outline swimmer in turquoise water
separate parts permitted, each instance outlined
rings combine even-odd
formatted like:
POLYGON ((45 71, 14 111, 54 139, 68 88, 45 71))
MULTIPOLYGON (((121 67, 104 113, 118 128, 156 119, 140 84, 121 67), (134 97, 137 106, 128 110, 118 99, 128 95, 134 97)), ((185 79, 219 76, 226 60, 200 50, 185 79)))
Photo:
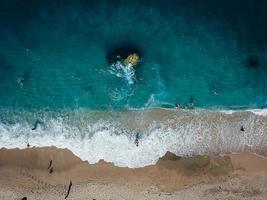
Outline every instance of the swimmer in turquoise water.
POLYGON ((136 131, 134 144, 138 147, 139 145, 139 133, 137 132, 136 131))
POLYGON ((24 84, 24 78, 20 78, 18 81, 20 85, 21 88, 23 88, 24 84))
POLYGON ((195 105, 195 101, 194 97, 190 97, 189 101, 188 106, 189 109, 193 109, 195 105))
POLYGON ((217 96, 218 95, 220 94, 215 90, 214 89, 213 94, 217 96))

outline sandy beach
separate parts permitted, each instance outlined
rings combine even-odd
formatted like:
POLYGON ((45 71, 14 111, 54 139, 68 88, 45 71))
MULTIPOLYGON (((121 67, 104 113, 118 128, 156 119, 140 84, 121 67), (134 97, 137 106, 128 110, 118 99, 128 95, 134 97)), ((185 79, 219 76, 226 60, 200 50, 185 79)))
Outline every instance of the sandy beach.
POLYGON ((267 200, 267 23, 263 23, 263 19, 267 19, 267 0, 236 0, 232 1, 220 0, 133 0, 0 0, 0 200, 204 200, 267 200))
POLYGON ((101 161, 96 164, 90 164, 81 160, 70 151, 66 149, 60 149, 52 147, 20 149, 0 149, 0 200, 20 199, 24 197, 31 199, 64 199, 71 180, 73 184, 67 199, 132 199, 266 199, 267 193, 267 159, 258 155, 249 153, 244 153, 213 157, 203 156, 180 158, 169 152, 154 165, 135 169, 117 167, 112 164, 101 161), (53 173, 49 174, 48 168, 51 159, 52 161, 53 173))

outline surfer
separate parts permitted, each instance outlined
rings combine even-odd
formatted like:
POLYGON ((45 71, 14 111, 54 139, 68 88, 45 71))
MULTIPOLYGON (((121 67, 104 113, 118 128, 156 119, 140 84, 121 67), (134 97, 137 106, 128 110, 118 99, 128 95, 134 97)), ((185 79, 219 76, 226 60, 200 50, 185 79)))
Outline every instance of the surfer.
POLYGON ((134 144, 138 147, 139 145, 139 133, 137 132, 136 131, 134 144))
POLYGON ((38 126, 38 124, 41 124, 42 122, 38 120, 36 120, 34 124, 34 128, 33 126, 32 130, 36 130, 38 126))

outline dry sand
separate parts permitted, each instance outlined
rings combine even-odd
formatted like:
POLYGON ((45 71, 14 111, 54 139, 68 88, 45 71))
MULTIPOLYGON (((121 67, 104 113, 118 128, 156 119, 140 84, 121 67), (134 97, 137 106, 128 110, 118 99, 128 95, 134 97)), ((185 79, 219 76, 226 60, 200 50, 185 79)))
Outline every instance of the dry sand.
POLYGON ((58 149, 54 147, 48 147, 46 148, 31 148, 22 150, 14 149, 10 150, 4 149, 0 149, 0 200, 6 200, 19 199, 25 196, 29 199, 45 199, 50 200, 64 199, 71 179, 73 183, 68 199, 79 199, 83 200, 87 199, 106 200, 112 199, 116 200, 129 199, 194 199, 258 199, 267 200, 267 159, 253 154, 245 153, 214 157, 203 156, 199 156, 191 158, 181 158, 169 153, 159 160, 156 165, 135 169, 123 168, 115 167, 113 164, 102 161, 100 163, 91 165, 81 160, 66 149, 58 149), (53 160, 54 172, 50 175, 47 170, 50 160, 53 160))

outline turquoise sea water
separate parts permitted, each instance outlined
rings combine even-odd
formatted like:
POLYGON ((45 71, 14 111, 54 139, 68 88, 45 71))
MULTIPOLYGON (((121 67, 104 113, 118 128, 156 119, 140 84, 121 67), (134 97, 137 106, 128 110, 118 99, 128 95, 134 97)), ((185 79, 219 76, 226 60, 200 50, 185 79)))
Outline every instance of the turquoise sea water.
POLYGON ((26 148, 28 143, 32 146, 53 146, 70 149, 77 156, 92 163, 103 159, 119 166, 140 167, 153 164, 168 151, 181 156, 220 154, 241 151, 248 148, 255 152, 266 154, 267 140, 267 22, 267 1, 237 0, 171 0, 161 1, 85 0, 74 1, 66 0, 0 0, 0 148, 26 148), (141 55, 143 61, 135 68, 126 68, 122 65, 111 65, 106 58, 118 49, 126 51, 133 49, 141 55), (184 108, 193 102, 191 109, 151 109, 156 108, 173 108, 177 102, 184 108), (134 135, 136 131, 140 133, 139 148, 134 145, 134 135))
POLYGON ((0 1, 0 17, 0 106, 6 108, 52 108, 79 108, 106 109, 118 108, 122 109, 152 107, 172 107, 178 102, 184 106, 190 101, 194 101, 196 107, 203 108, 267 108, 267 25, 262 20, 267 18, 265 10, 267 3, 263 1, 213 1, 209 0, 195 1, 110 1, 0 1), (113 49, 121 46, 126 47, 135 47, 141 52, 142 64, 136 68, 130 84, 126 74, 121 73, 112 70, 106 59, 107 53, 113 49), (20 88, 19 79, 24 79, 24 86, 20 88), (215 90, 219 95, 214 95, 215 90))

